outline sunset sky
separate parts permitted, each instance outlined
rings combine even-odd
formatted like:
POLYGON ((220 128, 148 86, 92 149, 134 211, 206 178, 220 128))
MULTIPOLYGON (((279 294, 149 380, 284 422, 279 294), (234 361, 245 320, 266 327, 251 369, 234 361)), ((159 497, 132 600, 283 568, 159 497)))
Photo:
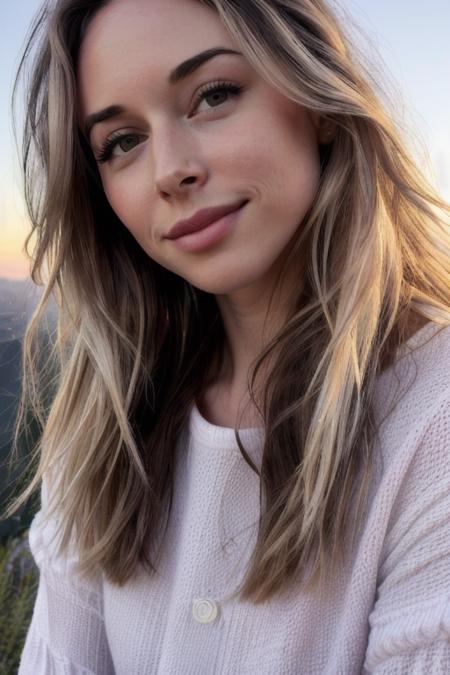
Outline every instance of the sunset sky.
MULTIPOLYGON (((450 26, 450 3, 446 0, 431 0, 426 3, 410 0, 341 0, 338 4, 351 14, 374 45, 376 52, 373 58, 379 65, 393 90, 402 93, 405 107, 404 120, 406 127, 418 134, 430 156, 430 171, 426 172, 445 198, 450 201, 450 41, 448 37, 450 26)), ((40 0, 21 0, 14 3, 2 2, 0 6, 1 25, 5 27, 0 44, 0 138, 2 150, 0 157, 0 277, 21 278, 28 276, 28 264, 21 250, 28 229, 21 189, 20 171, 12 131, 10 105, 13 78, 18 64, 18 60, 31 19, 41 4, 40 0)), ((425 160, 420 154, 423 169, 425 160)), ((363 39, 362 46, 366 50, 366 43, 363 39)))

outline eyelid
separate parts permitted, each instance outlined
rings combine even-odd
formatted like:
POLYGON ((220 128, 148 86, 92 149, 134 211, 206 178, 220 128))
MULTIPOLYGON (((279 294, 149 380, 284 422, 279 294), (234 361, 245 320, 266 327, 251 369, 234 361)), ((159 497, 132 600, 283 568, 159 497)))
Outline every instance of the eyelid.
POLYGON ((217 90, 224 90, 229 92, 233 97, 238 95, 242 92, 244 87, 236 82, 222 79, 217 79, 206 83, 197 89, 194 95, 193 102, 191 107, 196 110, 198 106, 207 95, 213 93, 217 90))
POLYGON ((135 137, 139 139, 145 139, 146 135, 136 131, 123 129, 125 130, 117 130, 108 135, 97 152, 94 152, 95 157, 98 162, 102 163, 108 160, 116 146, 123 138, 130 137, 135 137))

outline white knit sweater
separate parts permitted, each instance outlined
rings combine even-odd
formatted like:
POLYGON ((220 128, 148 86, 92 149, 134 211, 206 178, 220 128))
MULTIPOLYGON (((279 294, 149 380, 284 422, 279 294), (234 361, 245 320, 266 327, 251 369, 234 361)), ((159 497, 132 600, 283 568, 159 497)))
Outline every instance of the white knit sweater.
MULTIPOLYGON (((18 675, 145 674, 172 675, 269 675, 450 674, 450 330, 429 322, 399 350, 396 365, 383 373, 377 382, 376 415, 380 424, 369 509, 361 535, 345 568, 327 581, 320 594, 309 594, 301 590, 258 606, 228 598, 242 579, 255 537, 259 505, 258 479, 241 456, 231 429, 210 425, 194 406, 183 436, 172 515, 158 576, 150 579, 142 571, 121 589, 105 582, 100 575, 97 583, 82 583, 73 573, 74 553, 62 560, 52 555, 51 525, 42 528, 39 512, 31 525, 29 543, 40 572, 38 593, 18 675), (396 394, 401 399, 389 416, 385 415, 396 394)), ((254 459, 258 459, 263 429, 245 429, 240 434, 254 459)), ((42 495, 42 509, 46 502, 45 486, 42 495)))

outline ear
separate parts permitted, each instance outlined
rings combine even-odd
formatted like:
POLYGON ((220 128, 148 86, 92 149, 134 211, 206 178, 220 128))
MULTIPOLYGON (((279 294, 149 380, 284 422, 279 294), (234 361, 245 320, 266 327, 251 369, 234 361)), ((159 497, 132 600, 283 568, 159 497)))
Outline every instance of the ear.
POLYGON ((335 123, 329 120, 324 120, 320 127, 319 134, 318 132, 319 144, 325 145, 331 143, 335 136, 337 129, 337 127, 335 123))
POLYGON ((330 120, 325 118, 321 116, 317 113, 311 113, 311 119, 317 135, 317 140, 319 145, 325 145, 331 142, 335 135, 337 128, 336 124, 330 120))

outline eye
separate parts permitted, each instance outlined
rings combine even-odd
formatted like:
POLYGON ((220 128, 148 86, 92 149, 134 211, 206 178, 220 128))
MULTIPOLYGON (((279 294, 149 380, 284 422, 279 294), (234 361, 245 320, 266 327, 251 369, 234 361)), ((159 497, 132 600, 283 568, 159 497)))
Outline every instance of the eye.
POLYGON ((109 161, 114 156, 122 156, 134 148, 139 140, 145 138, 145 137, 139 134, 127 133, 117 133, 115 136, 114 134, 107 138, 96 158, 99 163, 103 163, 109 161), (118 155, 112 151, 118 146, 123 152, 118 155))
POLYGON ((227 99, 226 94, 237 96, 241 93, 243 87, 230 82, 218 81, 217 82, 213 82, 205 86, 197 95, 194 101, 194 111, 197 110, 199 103, 207 99, 211 99, 213 108, 217 107, 224 103, 227 99), (223 99, 225 94, 225 100, 223 99))

